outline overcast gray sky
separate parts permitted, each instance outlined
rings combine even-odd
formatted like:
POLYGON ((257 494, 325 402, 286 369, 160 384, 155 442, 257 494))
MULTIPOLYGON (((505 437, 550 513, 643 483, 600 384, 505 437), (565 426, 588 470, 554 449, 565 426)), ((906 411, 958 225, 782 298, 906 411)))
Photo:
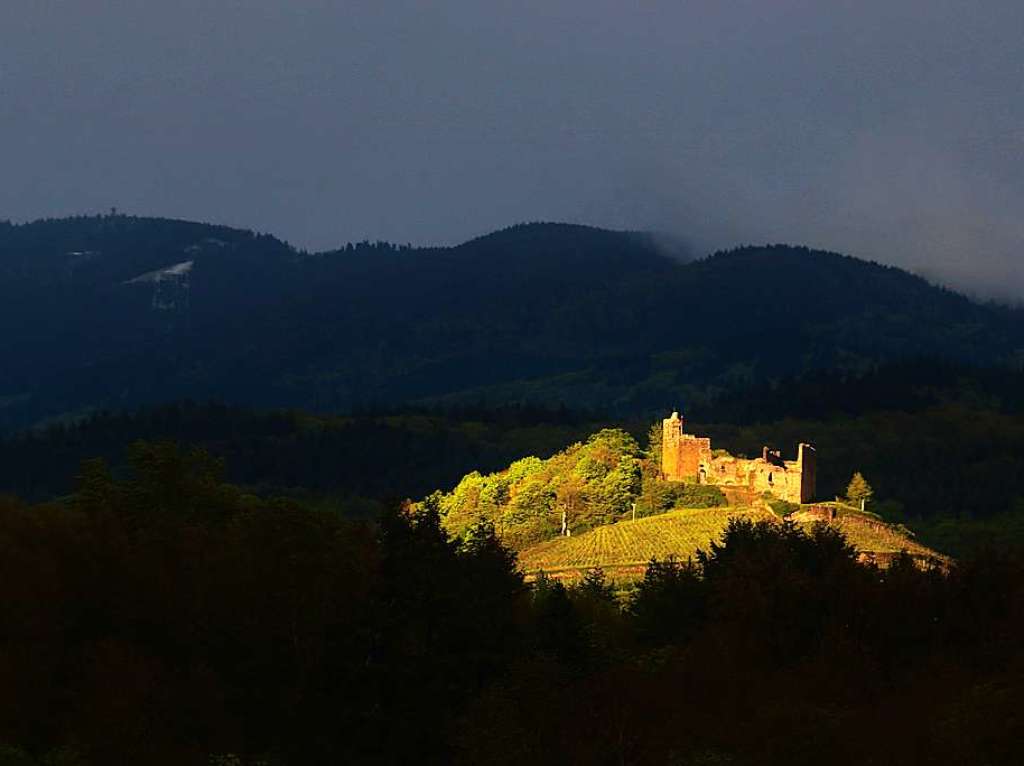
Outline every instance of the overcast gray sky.
POLYGON ((701 251, 746 242, 782 241, 824 247, 912 268, 930 277, 987 295, 1024 299, 1024 2, 1020 0, 747 0, 564 0, 378 0, 343 2, 320 0, 4 0, 0 5, 0 217, 16 220, 109 209, 212 221, 267 231, 314 250, 365 238, 417 243, 453 243, 522 220, 566 220, 613 227, 655 228, 681 235, 701 251))

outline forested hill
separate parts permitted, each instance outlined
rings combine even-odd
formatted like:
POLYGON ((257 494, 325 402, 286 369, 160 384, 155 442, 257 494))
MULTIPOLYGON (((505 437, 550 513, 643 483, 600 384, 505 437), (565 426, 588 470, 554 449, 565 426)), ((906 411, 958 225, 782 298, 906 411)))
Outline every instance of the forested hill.
POLYGON ((595 408, 621 414, 661 412, 667 402, 705 403, 714 392, 821 368, 863 368, 882 360, 929 356, 984 364, 1020 364, 1024 337, 1022 312, 978 304, 897 269, 833 254, 785 246, 745 248, 690 262, 666 256, 652 236, 560 224, 519 225, 451 248, 413 248, 368 242, 318 254, 304 253, 271 236, 197 223, 115 215, 0 225, 0 378, 0 431, 100 408, 117 409, 189 397, 252 406, 291 406, 342 412, 354 406, 428 402, 485 404, 527 401, 595 408))

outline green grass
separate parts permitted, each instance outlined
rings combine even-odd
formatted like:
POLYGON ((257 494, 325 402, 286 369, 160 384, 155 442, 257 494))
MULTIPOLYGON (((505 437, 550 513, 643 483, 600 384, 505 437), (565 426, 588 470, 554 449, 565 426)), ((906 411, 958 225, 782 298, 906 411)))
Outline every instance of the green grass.
MULTIPOLYGON (((616 579, 630 579, 641 576, 651 557, 663 559, 672 554, 682 560, 694 556, 698 548, 706 549, 712 540, 719 540, 730 518, 736 517, 754 520, 777 520, 776 516, 766 509, 754 507, 727 507, 703 509, 679 509, 659 515, 599 527, 574 537, 562 537, 532 546, 519 554, 519 562, 528 576, 541 570, 553 576, 572 578, 593 567, 601 567, 616 579)), ((882 563, 904 549, 916 557, 942 558, 897 529, 856 513, 847 513, 834 522, 859 551, 882 563)), ((809 527, 813 522, 800 522, 809 527)))
MULTIPOLYGON (((884 562, 885 558, 904 550, 915 556, 943 559, 942 555, 922 544, 907 529, 886 523, 876 514, 866 511, 861 511, 854 506, 839 502, 815 503, 819 507, 832 508, 837 515, 836 519, 829 523, 842 531, 850 543, 861 552, 874 556, 884 562)), ((794 514, 792 518, 807 527, 817 521, 812 514, 801 511, 794 514)))

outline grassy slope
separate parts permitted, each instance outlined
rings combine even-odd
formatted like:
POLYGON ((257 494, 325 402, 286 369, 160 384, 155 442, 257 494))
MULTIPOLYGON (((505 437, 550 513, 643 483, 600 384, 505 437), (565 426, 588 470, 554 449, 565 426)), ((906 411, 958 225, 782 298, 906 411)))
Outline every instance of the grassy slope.
MULTIPOLYGON (((711 540, 718 540, 730 517, 741 517, 756 520, 776 518, 769 510, 751 507, 729 507, 706 509, 679 509, 660 515, 599 527, 575 537, 554 539, 534 546, 519 554, 520 565, 528 574, 541 570, 557 577, 572 577, 589 568, 600 566, 612 577, 629 578, 641 575, 651 557, 664 558, 672 554, 683 560, 694 555, 698 548, 706 548, 711 540)), ((843 516, 835 523, 858 550, 883 563, 887 557, 905 549, 914 556, 942 558, 934 552, 893 528, 875 521, 869 517, 851 513, 843 516)), ((800 522, 809 526, 813 521, 800 522)))

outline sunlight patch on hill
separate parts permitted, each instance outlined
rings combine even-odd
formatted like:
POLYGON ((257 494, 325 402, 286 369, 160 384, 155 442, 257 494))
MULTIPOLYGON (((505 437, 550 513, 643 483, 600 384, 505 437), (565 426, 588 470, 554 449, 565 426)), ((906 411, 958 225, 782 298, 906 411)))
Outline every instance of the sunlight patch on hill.
MULTIPOLYGON (((671 555, 683 560, 694 557, 698 549, 707 549, 711 541, 718 541, 731 518, 745 518, 754 521, 779 520, 770 510, 754 507, 729 507, 725 508, 680 509, 659 515, 598 527, 578 536, 562 537, 535 545, 519 554, 521 568, 531 577, 540 571, 559 578, 574 579, 590 568, 600 567, 617 579, 634 579, 641 576, 651 558, 664 559, 671 555)), ((884 565, 903 549, 919 560, 931 560, 941 564, 948 560, 917 542, 897 528, 864 515, 849 512, 830 524, 839 528, 865 559, 884 565)), ((810 528, 818 519, 798 514, 795 520, 803 527, 810 528)))

